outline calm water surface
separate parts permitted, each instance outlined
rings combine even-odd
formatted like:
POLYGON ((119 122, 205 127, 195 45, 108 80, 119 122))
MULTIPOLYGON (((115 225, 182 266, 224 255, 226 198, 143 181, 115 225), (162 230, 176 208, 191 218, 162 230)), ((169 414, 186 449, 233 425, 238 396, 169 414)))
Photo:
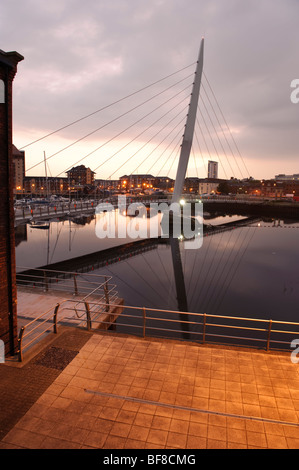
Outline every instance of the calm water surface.
MULTIPOLYGON (((184 242, 178 243, 179 255, 174 256, 174 252, 170 244, 157 245, 151 250, 93 272, 112 275, 118 287, 119 295, 124 298, 126 304, 174 310, 185 310, 193 312, 295 321, 299 321, 299 221, 258 221, 248 226, 204 237, 202 247, 196 250, 184 248, 184 242)), ((98 215, 94 218, 87 218, 76 223, 72 221, 52 221, 48 230, 33 228, 28 224, 17 228, 16 239, 17 243, 16 252, 17 267, 38 267, 106 249, 120 244, 118 239, 99 239, 95 234, 98 215)), ((213 225, 243 218, 236 216, 208 218, 204 221, 213 225)), ((131 242, 130 238, 120 240, 122 243, 131 242)))

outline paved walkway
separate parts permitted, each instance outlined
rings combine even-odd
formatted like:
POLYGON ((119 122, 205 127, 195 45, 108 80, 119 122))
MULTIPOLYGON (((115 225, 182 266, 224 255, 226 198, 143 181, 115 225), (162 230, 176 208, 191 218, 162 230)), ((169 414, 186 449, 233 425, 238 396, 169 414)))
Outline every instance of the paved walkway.
POLYGON ((1 435, 0 448, 11 448, 56 449, 60 448, 147 449, 179 449, 299 448, 299 365, 291 363, 290 354, 190 344, 177 341, 141 338, 110 333, 94 334, 80 329, 65 328, 58 338, 23 366, 0 364, 1 417, 0 422, 1 435))

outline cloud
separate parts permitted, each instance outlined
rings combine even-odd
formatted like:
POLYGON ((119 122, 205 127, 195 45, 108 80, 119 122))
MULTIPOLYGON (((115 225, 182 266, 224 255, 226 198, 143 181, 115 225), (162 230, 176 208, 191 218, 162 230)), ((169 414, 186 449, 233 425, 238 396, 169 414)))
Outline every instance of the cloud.
MULTIPOLYGON (((297 23, 299 4, 295 0, 277 1, 270 0, 241 2, 237 0, 216 1, 178 0, 113 0, 109 2, 102 0, 53 0, 47 3, 36 0, 11 0, 2 5, 0 36, 2 50, 16 50, 24 56, 14 83, 14 142, 19 147, 31 141, 33 136, 41 136, 124 97, 196 61, 201 37, 205 36, 204 72, 212 88, 252 175, 260 178, 273 176, 280 172, 298 172, 297 134, 299 115, 299 106, 290 102, 290 82, 298 76, 296 47, 299 37, 297 23)), ((145 94, 136 96, 136 100, 119 104, 117 108, 107 108, 106 113, 97 115, 91 120, 85 120, 78 126, 68 128, 57 137, 57 144, 66 139, 71 142, 84 135, 125 110, 126 105, 133 105, 145 98, 145 94)), ((48 146, 46 140, 26 149, 27 166, 48 146)), ((114 127, 109 135, 107 127, 95 145, 121 129, 114 127)), ((76 151, 74 146, 72 155, 67 157, 76 161, 84 149, 76 151)), ((155 92, 166 88, 168 81, 156 85, 155 92)), ((136 134, 131 130, 126 137, 128 141, 136 134)), ((143 117, 141 107, 135 117, 143 117)), ((194 66, 185 73, 193 74, 194 66)), ((87 141, 86 152, 91 149, 87 141)), ((53 173, 56 161, 53 157, 53 173)))

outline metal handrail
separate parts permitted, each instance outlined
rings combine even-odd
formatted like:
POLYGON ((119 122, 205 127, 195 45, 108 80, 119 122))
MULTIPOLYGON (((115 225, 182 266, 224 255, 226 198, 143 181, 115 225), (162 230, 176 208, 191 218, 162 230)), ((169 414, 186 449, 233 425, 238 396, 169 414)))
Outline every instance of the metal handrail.
MULTIPOLYGON (((43 320, 41 324, 38 324, 27 333, 25 333, 26 329, 33 324, 48 314, 52 314, 53 310, 53 307, 48 310, 31 321, 24 326, 21 327, 18 339, 18 350, 17 352, 19 356, 19 361, 22 362, 23 358, 23 342, 26 337, 30 335, 39 327, 44 323, 49 322, 50 316, 43 320)), ((53 324, 54 322, 54 333, 57 333, 57 315, 60 304, 57 304, 54 309, 53 324)), ((36 336, 26 345, 27 347, 34 342, 47 331, 50 329, 47 325, 47 328, 43 330, 36 336)))
MULTIPOLYGON (((280 341, 276 341, 269 336, 273 333, 295 334, 299 335, 299 331, 291 331, 287 330, 273 329, 273 324, 282 325, 288 325, 299 326, 299 322, 289 322, 285 321, 250 318, 244 317, 224 316, 204 313, 188 312, 160 309, 121 305, 114 305, 114 307, 121 307, 125 309, 140 310, 142 314, 143 321, 152 320, 175 323, 184 323, 193 324, 197 326, 202 324, 206 330, 207 326, 213 327, 228 328, 241 329, 262 332, 267 332, 268 334, 266 339, 262 339, 254 337, 253 338, 238 338, 240 339, 248 339, 254 341, 260 341, 268 343, 266 349, 270 350, 270 342, 287 343, 280 341), (249 322, 258 322, 266 324, 269 327, 261 328, 257 328, 244 326, 230 325, 216 323, 207 323, 206 320, 208 317, 221 318, 225 320, 231 319, 249 322), (180 320, 147 316, 145 312, 158 312, 203 317, 203 322, 201 323, 193 322, 185 320, 180 320)), ((218 335, 214 333, 207 334, 205 330, 205 336, 220 336, 225 338, 232 337, 227 335, 218 335)), ((122 313, 122 317, 141 318, 135 315, 130 315, 122 313)), ((203 335, 203 332, 198 332, 192 331, 191 334, 199 334, 203 335)), ((154 329, 163 330, 159 328, 147 326, 148 329, 154 329)), ((137 326, 135 325, 131 325, 123 324, 123 326, 137 326)), ((171 331, 168 329, 162 329, 166 331, 171 331)), ((146 329, 142 326, 143 332, 146 329)), ((177 332, 179 330, 171 330, 177 332)), ((237 339, 238 337, 233 337, 237 339)))
MULTIPOLYGON (((26 266, 17 266, 17 270, 22 269, 30 271, 36 271, 40 272, 44 274, 46 272, 53 274, 60 274, 72 276, 81 276, 83 280, 82 282, 90 283, 91 281, 83 279, 83 275, 92 278, 107 278, 107 275, 99 274, 85 273, 81 273, 77 271, 61 271, 54 269, 38 268, 34 268, 26 266)), ((17 276, 18 275, 26 277, 38 277, 31 274, 26 274, 26 272, 17 272, 17 276)), ((113 276, 108 276, 111 280, 113 276)), ((62 279, 58 277, 57 275, 57 279, 62 279)), ((56 279, 55 277, 52 279, 56 279)))
MULTIPOLYGON (((271 343, 290 344, 285 341, 273 339, 273 334, 276 333, 299 335, 299 331, 293 331, 278 329, 273 329, 273 325, 290 325, 299 327, 299 323, 283 321, 241 317, 225 316, 204 313, 188 312, 132 306, 113 303, 110 298, 110 305, 121 310, 121 317, 142 320, 142 325, 134 324, 122 323, 118 321, 118 326, 132 327, 142 329, 142 336, 146 338, 146 330, 155 330, 168 333, 172 332, 191 333, 192 335, 201 336, 203 344, 207 342, 207 337, 234 339, 234 345, 236 340, 248 340, 263 343, 269 352, 271 343), (227 328, 241 330, 249 330, 253 332, 262 332, 266 333, 266 338, 250 337, 243 337, 207 332, 207 327, 227 328), (175 324, 177 323, 189 325, 202 326, 202 331, 186 331, 149 325, 149 321, 158 321, 175 324), (223 321, 232 320, 251 322, 256 322, 265 324, 264 328, 216 323, 208 323, 207 318, 221 318, 223 321), (195 321, 169 318, 147 315, 151 312, 156 312, 180 315, 185 315, 202 318, 200 323, 195 321), (135 315, 124 313, 124 309, 138 311, 141 315, 135 315)), ((21 328, 19 339, 19 361, 23 360, 22 354, 24 334, 26 328, 46 315, 52 312, 53 316, 54 333, 57 333, 57 326, 58 308, 61 312, 61 305, 68 303, 75 304, 82 304, 83 309, 78 309, 86 314, 86 326, 90 331, 92 324, 111 325, 111 321, 104 319, 98 319, 99 314, 109 311, 109 304, 105 302, 86 301, 89 299, 76 300, 72 299, 64 299, 61 303, 56 305, 53 313, 53 308, 42 314, 21 328), (103 306, 103 312, 92 312, 92 306, 103 306), (92 318, 92 313, 96 314, 98 318, 92 318)), ((64 310, 72 310, 76 307, 72 308, 65 306, 64 310)), ((27 335, 31 334, 37 327, 36 325, 27 335)), ((40 336, 46 332, 48 328, 38 335, 40 336)), ((36 340, 36 336, 27 346, 36 340)), ((209 341, 210 344, 216 341, 209 341)), ((83 313, 78 319, 83 317, 83 313)), ((50 320, 46 319, 43 323, 50 320)))
POLYGON ((18 340, 18 348, 19 360, 22 361, 22 354, 24 347, 23 341, 30 336, 34 336, 31 340, 27 342, 26 347, 30 346, 34 342, 49 330, 49 321, 53 318, 53 323, 54 333, 57 333, 57 322, 58 310, 62 304, 69 302, 76 302, 72 309, 77 315, 76 306, 81 302, 85 302, 90 299, 95 300, 98 296, 97 304, 100 305, 105 300, 105 310, 109 311, 109 304, 115 302, 117 297, 116 284, 110 283, 112 276, 85 273, 83 278, 83 274, 77 272, 53 270, 40 268, 34 268, 18 267, 18 269, 26 270, 30 270, 29 273, 23 272, 17 273, 17 284, 28 284, 34 287, 49 290, 49 278, 52 282, 52 291, 64 292, 64 296, 69 295, 70 287, 72 294, 78 296, 80 294, 85 296, 77 300, 64 298, 56 306, 53 313, 53 308, 51 308, 20 328, 18 340), (41 327, 46 324, 46 328, 41 331, 41 327), (86 275, 89 279, 83 279, 86 275), (38 334, 35 333, 38 328, 38 334), (73 280, 74 284, 70 284, 73 280))
MULTIPOLYGON (((83 273, 68 271, 63 271, 39 268, 31 268, 18 266, 17 270, 23 269, 23 271, 17 273, 16 277, 18 286, 38 288, 48 291, 67 291, 71 290, 75 296, 80 293, 86 296, 90 295, 106 285, 112 280, 112 276, 84 273, 84 276, 88 276, 89 280, 83 277, 83 273), (96 288, 91 291, 91 287, 96 284, 96 288)), ((117 286, 113 284, 112 290, 117 286)))

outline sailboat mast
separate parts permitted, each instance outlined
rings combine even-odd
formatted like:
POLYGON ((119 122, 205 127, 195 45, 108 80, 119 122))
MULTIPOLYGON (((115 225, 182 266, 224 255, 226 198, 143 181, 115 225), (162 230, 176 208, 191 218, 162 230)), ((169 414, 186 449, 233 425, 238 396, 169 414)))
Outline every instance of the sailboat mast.
POLYGON ((46 196, 48 200, 48 181, 47 170, 46 155, 45 150, 44 153, 44 158, 45 168, 46 184, 46 196))

